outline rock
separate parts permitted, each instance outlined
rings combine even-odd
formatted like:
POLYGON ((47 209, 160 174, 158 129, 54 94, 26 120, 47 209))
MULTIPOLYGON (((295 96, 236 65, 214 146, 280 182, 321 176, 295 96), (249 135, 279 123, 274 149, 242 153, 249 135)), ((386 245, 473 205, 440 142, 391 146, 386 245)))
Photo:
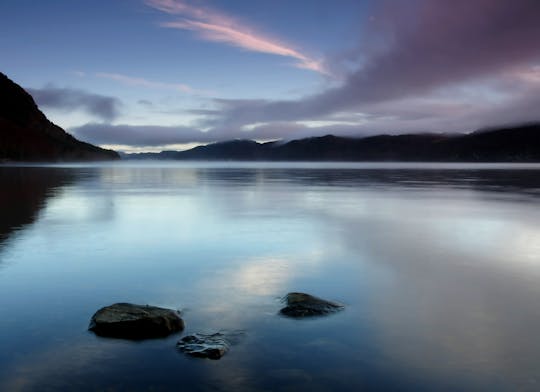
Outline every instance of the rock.
POLYGON ((185 353, 192 356, 213 359, 219 359, 229 350, 230 344, 228 340, 226 339, 224 334, 218 332, 213 334, 205 334, 197 333, 183 337, 177 344, 177 347, 185 353))
POLYGON ((284 299, 284 302, 288 305, 280 310, 280 314, 290 317, 297 318, 327 315, 344 309, 344 305, 334 302, 329 301, 303 293, 292 292, 287 294, 284 299))
POLYGON ((184 323, 178 311, 147 305, 138 305, 126 303, 117 303, 112 305, 102 308, 93 315, 89 327, 89 329, 98 335, 112 337, 132 339, 141 339, 159 337, 163 337, 175 332, 180 331, 184 329, 184 323))
POLYGON ((197 333, 183 337, 177 344, 177 347, 186 354, 197 357, 213 359, 220 359, 229 350, 230 346, 237 344, 245 337, 245 331, 241 330, 221 330, 220 332, 209 334, 197 333))

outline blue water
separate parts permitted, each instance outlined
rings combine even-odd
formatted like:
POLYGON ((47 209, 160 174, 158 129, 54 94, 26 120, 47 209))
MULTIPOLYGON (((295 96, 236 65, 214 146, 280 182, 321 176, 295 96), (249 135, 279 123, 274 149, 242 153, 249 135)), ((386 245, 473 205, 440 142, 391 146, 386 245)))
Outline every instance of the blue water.
POLYGON ((309 164, 129 163, 0 167, 0 391, 114 390, 273 391, 440 390, 539 390, 540 379, 540 165, 309 164), (97 337, 86 330, 91 316, 98 308, 117 302, 133 302, 181 309, 187 330, 167 338, 137 342, 97 337), (245 337, 219 361, 190 358, 174 348, 182 334, 223 330, 245 330, 245 337), (280 300, 289 291, 302 291, 346 304, 346 311, 324 318, 293 320, 279 316, 280 300))

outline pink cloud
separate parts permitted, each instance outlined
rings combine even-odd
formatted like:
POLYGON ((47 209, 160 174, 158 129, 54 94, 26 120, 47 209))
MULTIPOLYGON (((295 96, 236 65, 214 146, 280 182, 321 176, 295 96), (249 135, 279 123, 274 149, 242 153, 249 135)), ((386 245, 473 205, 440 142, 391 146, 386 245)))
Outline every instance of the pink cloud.
POLYGON ((211 9, 192 6, 181 1, 167 0, 147 0, 146 3, 150 6, 171 15, 178 15, 183 19, 160 24, 164 27, 194 31, 203 39, 210 41, 223 43, 251 51, 270 54, 292 58, 296 60, 295 67, 306 69, 324 74, 328 73, 321 61, 306 55, 286 44, 267 37, 254 31, 246 26, 226 15, 211 9))

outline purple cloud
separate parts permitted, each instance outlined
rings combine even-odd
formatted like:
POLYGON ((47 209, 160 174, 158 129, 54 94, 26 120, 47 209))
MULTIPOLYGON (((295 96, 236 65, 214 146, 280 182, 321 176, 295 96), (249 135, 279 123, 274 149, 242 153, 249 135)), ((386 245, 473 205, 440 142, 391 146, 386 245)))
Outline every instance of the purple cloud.
POLYGON ((141 146, 159 146, 188 143, 204 143, 237 138, 248 138, 260 140, 297 138, 331 133, 344 136, 361 136, 383 133, 472 131, 484 127, 540 120, 540 51, 537 46, 540 41, 540 2, 535 0, 508 1, 504 0, 458 0, 450 2, 442 0, 397 0, 374 3, 376 7, 355 48, 327 60, 327 65, 334 70, 350 69, 350 64, 356 64, 355 69, 344 74, 342 83, 316 94, 291 101, 213 99, 214 107, 187 111, 201 116, 200 122, 193 127, 171 127, 88 124, 73 130, 76 135, 93 143, 141 146))
MULTIPOLYGON (((347 61, 354 60, 360 67, 346 76, 340 87, 330 88, 318 94, 294 101, 239 100, 216 100, 217 105, 222 109, 221 115, 215 117, 208 123, 218 127, 231 127, 260 122, 322 119, 343 112, 363 112, 368 114, 373 105, 421 97, 427 100, 436 100, 444 89, 455 88, 454 107, 463 97, 455 86, 481 86, 484 82, 486 91, 493 87, 494 82, 502 79, 523 81, 522 75, 534 73, 540 63, 540 51, 537 46, 540 41, 540 2, 533 0, 521 0, 517 2, 509 2, 505 0, 458 0, 450 2, 441 0, 379 2, 356 50, 348 52, 347 61)), ((521 101, 527 95, 528 85, 521 89, 509 89, 499 84, 491 93, 508 95, 508 103, 521 101)), ((482 123, 491 119, 478 117, 476 123, 482 123)), ((533 78, 528 82, 538 84, 539 80, 533 78)), ((440 119, 445 120, 442 112, 440 119)))

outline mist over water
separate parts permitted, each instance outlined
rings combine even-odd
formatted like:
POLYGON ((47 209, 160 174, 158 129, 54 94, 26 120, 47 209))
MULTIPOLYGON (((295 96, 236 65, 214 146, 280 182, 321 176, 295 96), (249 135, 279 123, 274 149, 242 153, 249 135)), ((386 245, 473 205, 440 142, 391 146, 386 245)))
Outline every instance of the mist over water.
POLYGON ((360 388, 404 390, 535 390, 539 389, 540 340, 536 338, 540 319, 540 165, 311 164, 122 163, 113 164, 0 167, 0 307, 3 311, 0 334, 0 391, 75 390, 257 390, 354 391, 360 388), (135 342, 97 337, 87 330, 89 319, 98 308, 117 302, 130 302, 182 309, 187 333, 223 330, 245 330, 245 338, 218 362, 189 358, 174 348, 180 336, 135 342), (280 300, 289 291, 301 291, 346 304, 346 311, 324 318, 293 320, 279 316, 280 300))

